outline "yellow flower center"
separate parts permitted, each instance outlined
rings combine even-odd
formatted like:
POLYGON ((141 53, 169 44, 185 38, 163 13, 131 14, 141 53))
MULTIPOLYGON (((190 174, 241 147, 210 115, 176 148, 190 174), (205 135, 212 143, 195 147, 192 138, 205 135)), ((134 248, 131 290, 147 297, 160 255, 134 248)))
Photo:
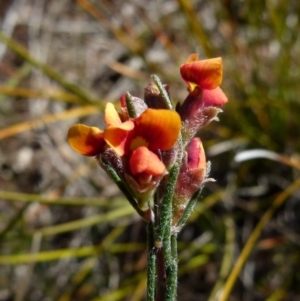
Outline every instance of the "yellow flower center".
POLYGON ((130 146, 130 151, 133 151, 139 147, 143 146, 148 147, 148 143, 143 137, 139 136, 136 137, 131 141, 130 146))

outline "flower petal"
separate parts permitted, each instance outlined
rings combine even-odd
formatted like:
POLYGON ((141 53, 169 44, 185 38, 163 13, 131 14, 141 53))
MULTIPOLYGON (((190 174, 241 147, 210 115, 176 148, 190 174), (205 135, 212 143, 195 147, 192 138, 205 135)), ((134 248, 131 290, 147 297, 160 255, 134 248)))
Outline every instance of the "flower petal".
POLYGON ((122 122, 117 111, 112 103, 107 103, 105 109, 105 122, 107 126, 113 125, 116 126, 122 124, 122 122))
POLYGON ((180 71, 182 78, 187 82, 190 87, 193 87, 193 84, 198 86, 203 89, 214 89, 220 85, 222 81, 222 58, 219 57, 217 58, 195 61, 196 55, 191 55, 188 59, 186 63, 181 66, 180 71))
POLYGON ((127 121, 123 123, 122 123, 118 126, 110 126, 104 130, 104 138, 107 144, 112 147, 119 156, 123 156, 125 153, 129 134, 133 131, 134 127, 134 122, 130 120, 127 121))
POLYGON ((203 90, 203 99, 205 106, 215 106, 220 107, 227 103, 228 101, 227 97, 226 96, 220 87, 215 88, 217 89, 210 90, 206 90, 208 89, 203 90))
POLYGON ((142 147, 137 148, 132 154, 130 158, 130 163, 129 161, 131 171, 133 175, 140 174, 142 173, 151 175, 155 176, 159 176, 163 175, 166 169, 164 164, 163 163, 157 156, 157 155, 152 152, 146 147, 142 146, 142 147))
MULTIPOLYGON (((141 136, 148 144, 148 148, 151 150, 168 150, 172 148, 178 138, 181 127, 181 120, 179 114, 176 112, 171 110, 157 109, 147 109, 142 115, 135 120, 135 137, 141 136)), ((133 151, 135 147, 130 145, 131 151, 133 151)))
POLYGON ((185 64, 190 63, 191 63, 195 62, 199 60, 199 54, 197 53, 193 53, 192 55, 191 53, 185 63, 185 64))
POLYGON ((103 151, 106 144, 103 138, 103 131, 96 127, 90 127, 82 124, 78 124, 71 127, 68 132, 67 138, 70 145, 74 150, 83 155, 88 156, 95 156, 103 151))
POLYGON ((196 137, 191 140, 187 147, 188 161, 188 168, 191 169, 200 169, 198 168, 206 169, 206 158, 202 143, 200 139, 196 137))

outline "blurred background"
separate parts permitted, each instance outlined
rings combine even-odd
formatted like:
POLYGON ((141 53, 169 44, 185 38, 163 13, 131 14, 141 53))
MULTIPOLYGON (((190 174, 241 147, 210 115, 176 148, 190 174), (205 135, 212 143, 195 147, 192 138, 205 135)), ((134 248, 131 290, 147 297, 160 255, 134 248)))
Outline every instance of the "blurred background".
POLYGON ((257 301, 262 300, 300 300, 300 199, 299 160, 300 134, 300 2, 296 0, 235 0, 209 1, 175 0, 157 1, 135 0, 122 1, 70 0, 0 0, 0 301, 31 301, 115 301, 119 300, 134 301, 145 300, 147 254, 145 240, 145 225, 127 203, 115 185, 97 165, 95 160, 78 155, 67 145, 66 136, 69 127, 78 122, 103 128, 103 107, 107 101, 116 102, 125 91, 142 98, 144 88, 151 80, 151 74, 156 74, 169 86, 173 103, 184 100, 187 94, 185 83, 180 79, 179 68, 191 53, 199 53, 201 58, 222 57, 224 67, 222 88, 229 100, 218 122, 214 122, 199 133, 212 166, 211 176, 218 181, 207 184, 189 223, 179 235, 179 280, 178 301, 218 300, 218 293, 225 283, 239 256, 246 262, 235 281, 229 300, 257 301), (245 246, 250 248, 240 256, 245 246))

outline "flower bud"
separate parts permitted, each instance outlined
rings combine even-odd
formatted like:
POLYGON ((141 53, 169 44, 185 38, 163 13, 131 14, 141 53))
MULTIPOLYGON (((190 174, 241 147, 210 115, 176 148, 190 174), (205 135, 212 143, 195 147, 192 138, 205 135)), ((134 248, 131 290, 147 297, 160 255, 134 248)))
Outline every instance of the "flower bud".
MULTIPOLYGON (((149 108, 158 109, 167 109, 165 102, 162 97, 159 90, 155 84, 156 83, 150 82, 144 91, 144 96, 145 102, 149 108)), ((164 85, 164 87, 168 94, 169 94, 169 87, 168 85, 164 85)))
POLYGON ((206 176, 206 158, 202 143, 199 138, 193 138, 188 145, 185 152, 182 165, 180 171, 175 188, 175 191, 173 199, 173 218, 172 225, 175 226, 180 219, 185 210, 186 207, 195 192, 200 188, 204 181, 206 176))
POLYGON ((125 180, 125 176, 122 161, 120 157, 121 156, 118 156, 114 150, 110 148, 108 148, 100 154, 96 156, 96 159, 101 167, 110 175, 107 171, 105 166, 102 162, 101 158, 104 158, 115 171, 121 180, 125 180))

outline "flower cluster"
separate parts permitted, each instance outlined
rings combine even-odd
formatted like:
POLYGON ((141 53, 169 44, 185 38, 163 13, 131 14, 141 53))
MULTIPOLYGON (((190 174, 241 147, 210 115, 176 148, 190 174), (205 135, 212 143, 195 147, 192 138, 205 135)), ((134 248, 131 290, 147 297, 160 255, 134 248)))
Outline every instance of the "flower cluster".
POLYGON ((185 211, 187 205, 193 196, 208 179, 206 180, 208 173, 206 166, 206 156, 200 138, 195 136, 199 130, 214 120, 218 120, 217 115, 222 111, 220 107, 227 103, 228 99, 222 90, 219 86, 222 81, 222 58, 217 58, 202 60, 198 60, 198 54, 192 54, 180 68, 180 72, 182 77, 187 84, 189 93, 183 103, 177 108, 182 121, 182 128, 181 132, 183 140, 183 147, 185 150, 179 175, 177 181, 173 201, 173 216, 172 225, 174 229, 185 211))
POLYGON ((152 209, 150 201, 156 192, 156 206, 160 206, 162 192, 166 186, 170 170, 175 163, 180 165, 177 179, 173 188, 173 219, 172 224, 175 228, 185 210, 187 204, 194 194, 203 184, 207 176, 205 153, 200 139, 195 136, 199 130, 217 117, 221 106, 227 102, 227 98, 219 86, 222 80, 222 62, 221 58, 198 60, 198 56, 193 53, 180 68, 181 76, 188 86, 188 95, 182 104, 178 104, 175 111, 170 101, 168 87, 151 83, 145 88, 144 100, 131 96, 128 92, 120 98, 120 108, 118 112, 112 103, 107 103, 104 114, 106 126, 105 130, 80 124, 73 125, 68 133, 68 141, 71 147, 80 154, 87 156, 95 156, 103 168, 112 176, 112 170, 117 178, 123 183, 122 189, 126 191, 125 195, 131 194, 137 207, 144 212, 152 209))
MULTIPOLYGON (((144 108, 141 112, 134 111, 139 115, 135 118, 130 118, 126 106, 122 106, 122 114, 119 115, 112 103, 107 103, 105 110, 105 116, 106 130, 101 130, 94 127, 90 127, 80 124, 75 125, 68 131, 68 140, 71 147, 82 155, 91 156, 98 156, 101 163, 101 155, 107 156, 109 148, 114 151, 114 156, 110 155, 109 159, 111 164, 118 170, 119 176, 131 189, 138 202, 140 207, 144 207, 145 203, 150 197, 162 178, 167 172, 165 164, 161 159, 161 151, 166 151, 171 149, 177 140, 181 126, 180 116, 175 111, 159 109, 144 108)), ((135 108, 139 108, 138 104, 141 100, 134 99, 135 108)))

